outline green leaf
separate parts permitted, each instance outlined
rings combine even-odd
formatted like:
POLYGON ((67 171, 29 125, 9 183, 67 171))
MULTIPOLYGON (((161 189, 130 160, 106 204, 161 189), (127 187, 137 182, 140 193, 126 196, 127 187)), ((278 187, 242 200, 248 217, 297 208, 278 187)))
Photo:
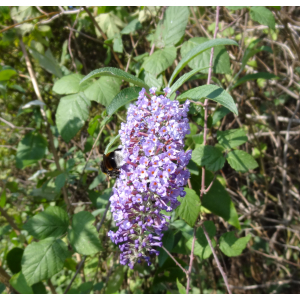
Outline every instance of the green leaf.
POLYGON ((205 67, 196 68, 196 69, 189 72, 180 77, 171 87, 171 90, 170 93, 166 96, 169 97, 176 91, 191 77, 195 74, 201 71, 209 68, 209 66, 205 67))
POLYGON ((165 49, 155 51, 153 54, 145 59, 143 64, 142 67, 143 68, 148 72, 155 75, 156 76, 165 70, 172 65, 176 57, 176 48, 174 47, 169 47, 167 48, 163 48, 165 49))
POLYGON ((230 112, 230 110, 223 106, 222 107, 218 107, 215 111, 212 118, 213 118, 212 123, 212 125, 214 125, 230 112))
POLYGON ((184 286, 182 285, 178 279, 177 277, 176 281, 177 287, 180 294, 186 294, 186 290, 184 286))
POLYGON ((72 94, 77 93, 84 90, 88 87, 89 84, 86 84, 79 86, 80 82, 84 76, 80 74, 71 74, 66 76, 65 76, 60 79, 56 81, 53 87, 53 91, 58 94, 72 94))
MULTIPOLYGON (((118 16, 111 12, 109 13, 103 13, 99 15, 95 18, 98 23, 100 27, 107 35, 108 39, 110 39, 114 38, 114 36, 120 32, 120 31, 119 27, 123 27, 124 25, 124 23, 120 20, 118 16)), ((97 28, 96 30, 97 37, 101 37, 101 35, 97 28)))
POLYGON ((38 242, 33 242, 26 247, 23 255, 22 262, 22 271, 25 277, 27 282, 30 286, 42 280, 50 278, 57 273, 63 269, 64 262, 68 255, 67 245, 63 242, 54 238, 48 238, 38 242))
POLYGON ((267 72, 260 72, 253 74, 249 74, 239 79, 234 85, 231 89, 235 88, 245 82, 251 80, 260 79, 258 78, 267 79, 272 79, 279 78, 275 75, 267 72))
MULTIPOLYGON (((202 259, 207 259, 212 253, 212 251, 209 245, 203 230, 200 226, 197 230, 196 234, 196 238, 194 250, 194 254, 199 256, 202 259)), ((216 241, 212 238, 214 237, 216 233, 216 229, 214 223, 211 221, 205 221, 203 225, 205 227, 214 248, 216 245, 216 241)), ((192 249, 192 245, 193 237, 192 237, 187 241, 186 245, 190 251, 192 249)))
POLYGON ((199 214, 200 208, 200 201, 199 197, 194 190, 187 188, 183 188, 186 193, 185 197, 178 197, 178 201, 182 202, 181 203, 180 206, 176 209, 177 215, 181 217, 186 223, 192 227, 194 226, 199 214))
POLYGON ((2 194, 1 192, 0 203, 0 207, 1 207, 3 208, 6 204, 6 187, 5 185, 2 194))
POLYGON ((199 170, 196 164, 193 160, 190 160, 187 166, 187 168, 190 172, 192 174, 199 175, 199 170))
POLYGON ((7 264, 9 268, 13 274, 19 273, 21 270, 21 262, 24 250, 20 248, 15 247, 8 252, 6 257, 7 263, 7 264))
POLYGON ((18 145, 16 157, 16 164, 17 168, 21 169, 34 163, 43 158, 46 152, 47 146, 47 142, 45 138, 41 135, 39 133, 33 132, 28 132, 24 137, 19 143, 18 145))
POLYGON ((67 175, 64 173, 62 173, 58 175, 55 180, 55 190, 58 194, 63 186, 64 186, 67 179, 67 175))
POLYGON ((188 22, 189 12, 189 8, 184 6, 170 6, 165 11, 163 20, 160 21, 155 32, 153 42, 156 47, 160 48, 174 45, 178 43, 181 39, 185 32, 185 29, 188 22))
POLYGON ((273 14, 270 10, 265 7, 261 6, 252 6, 250 9, 250 15, 252 19, 253 20, 263 25, 266 25, 272 29, 275 30, 275 19, 273 14))
POLYGON ((23 294, 33 294, 33 290, 32 289, 28 284, 22 272, 19 272, 11 277, 9 281, 11 285, 18 293, 23 294))
POLYGON ((249 140, 248 139, 243 129, 239 128, 240 129, 233 129, 225 131, 217 131, 217 139, 220 145, 221 145, 227 149, 230 149, 236 147, 245 143, 249 140))
POLYGON ((120 91, 111 102, 107 108, 107 114, 110 115, 114 114, 117 110, 129 102, 130 102, 137 99, 141 90, 140 88, 136 87, 129 87, 120 91))
POLYGON ((96 77, 107 76, 111 77, 115 77, 134 84, 135 85, 149 89, 149 87, 140 79, 130 74, 119 69, 110 67, 106 67, 106 68, 97 69, 93 71, 86 76, 81 80, 80 85, 84 84, 86 81, 96 77))
POLYGON ((209 84, 211 85, 205 85, 194 88, 178 96, 177 99, 178 100, 192 99, 198 101, 198 100, 207 98, 217 102, 227 108, 231 111, 237 115, 238 115, 238 111, 233 99, 230 94, 223 89, 215 85, 209 84))
POLYGON ((258 165, 256 161, 251 155, 244 151, 240 150, 234 150, 230 152, 229 152, 226 158, 231 167, 237 171, 240 172, 244 173, 250 170, 250 169, 254 169, 258 167, 258 165))
POLYGON ((105 290, 105 294, 112 294, 117 292, 120 288, 123 282, 124 278, 124 273, 123 266, 121 265, 119 265, 115 270, 113 274, 110 277, 105 290))
POLYGON ((158 92, 164 84, 163 81, 163 77, 161 73, 159 76, 157 76, 148 72, 144 70, 141 73, 141 79, 143 79, 145 83, 149 86, 153 87, 157 87, 158 92))
POLYGON ((46 210, 37 214, 28 221, 23 227, 23 229, 27 230, 29 234, 38 239, 44 239, 50 237, 59 237, 67 232, 68 227, 69 223, 69 219, 67 213, 61 208, 57 206, 49 206, 46 210))
POLYGON ((225 157, 223 156, 222 152, 219 148, 209 145, 200 145, 195 148, 192 153, 192 160, 199 166, 204 166, 209 170, 215 172, 221 169, 224 165, 225 161, 225 157))
MULTIPOLYGON (((162 240, 163 245, 170 253, 173 248, 174 242, 174 231, 170 230, 169 230, 165 232, 164 233, 162 240)), ((159 254, 158 259, 159 267, 161 267, 167 259, 168 258, 168 254, 163 250, 165 249, 161 249, 159 254)))
POLYGON ((138 30, 141 29, 142 29, 142 25, 139 21, 138 19, 135 19, 131 21, 127 26, 122 29, 121 34, 128 34, 133 33, 138 30))
MULTIPOLYGON (((218 74, 230 74, 230 61, 229 56, 224 46, 218 46, 214 48, 213 69, 213 73, 218 74)), ((209 49, 198 55, 189 62, 188 66, 192 69, 208 66, 210 61, 211 50, 209 49)), ((209 39, 204 37, 196 37, 190 39, 184 43, 182 45, 181 49, 180 49, 182 57, 186 57, 187 53, 197 46, 209 41, 209 39)), ((208 74, 208 68, 200 72, 208 74)))
POLYGON ((197 46, 196 46, 186 54, 179 63, 173 72, 171 77, 169 81, 170 86, 175 78, 179 73, 193 58, 202 53, 208 49, 212 48, 212 47, 224 45, 234 45, 238 46, 238 45, 235 41, 227 39, 215 39, 203 43, 197 46))
POLYGON ((61 98, 60 102, 57 109, 56 116, 57 127, 59 132, 64 140, 68 142, 73 138, 82 127, 87 119, 88 119, 89 115, 90 100, 88 100, 83 92, 79 92, 81 93, 71 95, 61 98))
POLYGON ((111 193, 112 189, 106 189, 100 194, 99 192, 93 191, 92 190, 88 191, 89 198, 93 204, 96 208, 100 208, 107 204, 111 195, 111 193))
POLYGON ((246 237, 240 238, 236 238, 234 232, 227 232, 221 236, 219 242, 219 246, 222 252, 227 256, 231 257, 235 256, 239 256, 246 247, 247 244, 251 238, 251 236, 249 233, 246 237))
MULTIPOLYGON (((208 192, 202 196, 201 201, 201 205, 213 213, 221 217, 230 224, 234 226, 239 229, 241 228, 239 223, 238 216, 233 203, 228 193, 219 181, 220 180, 216 179, 208 192)), ((201 189, 201 171, 199 176, 192 176, 191 179, 192 186, 198 195, 200 194, 199 190, 201 189)), ((205 186, 208 187, 214 178, 214 174, 207 170, 205 172, 205 186)))
POLYGON ((123 44, 121 35, 118 35, 114 37, 113 42, 113 50, 118 53, 123 53, 123 44))
POLYGON ((62 73, 59 65, 55 58, 54 58, 50 49, 47 50, 44 55, 35 50, 31 48, 29 50, 33 57, 39 62, 40 66, 50 73, 56 76, 57 77, 61 78, 63 75, 62 73))
POLYGON ((100 251, 102 247, 101 246, 97 231, 94 225, 95 219, 92 214, 86 211, 81 211, 73 216, 72 222, 72 226, 68 233, 68 238, 72 246, 77 252, 83 255, 92 255, 100 251))
POLYGON ((5 70, 1 70, 0 73, 0 81, 5 81, 10 79, 10 78, 16 74, 17 74, 16 70, 12 69, 7 69, 5 70))
POLYGON ((104 153, 105 154, 109 153, 112 145, 118 140, 120 139, 120 135, 118 133, 118 135, 111 139, 111 140, 107 146, 106 147, 104 153))
POLYGON ((246 6, 226 6, 226 8, 228 8, 230 10, 235 10, 233 11, 241 9, 248 7, 246 6))
POLYGON ((93 100, 107 107, 111 102, 116 95, 120 92, 120 87, 122 83, 120 79, 111 77, 103 76, 98 80, 88 87, 84 92, 86 96, 89 100, 93 100))

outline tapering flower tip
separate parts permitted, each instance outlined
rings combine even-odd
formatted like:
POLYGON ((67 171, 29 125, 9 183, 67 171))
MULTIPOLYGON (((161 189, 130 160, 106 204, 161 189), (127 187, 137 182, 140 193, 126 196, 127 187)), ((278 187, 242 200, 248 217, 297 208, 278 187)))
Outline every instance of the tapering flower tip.
MULTIPOLYGON (((153 94, 150 99, 146 96, 145 89, 141 89, 136 105, 131 104, 128 110, 127 122, 121 124, 120 137, 123 146, 122 153, 124 160, 124 164, 120 171, 120 175, 117 181, 117 186, 113 190, 113 194, 110 199, 112 213, 118 229, 115 233, 111 230, 108 234, 113 242, 119 245, 121 251, 120 263, 133 268, 136 262, 146 261, 150 265, 150 255, 159 254, 155 247, 162 247, 163 231, 167 230, 170 217, 165 215, 162 211, 171 212, 181 203, 176 198, 185 196, 184 188, 190 175, 189 171, 185 168, 191 158, 191 150, 184 152, 184 136, 190 132, 187 114, 190 105, 188 100, 181 106, 178 101, 172 101, 164 96, 155 94, 156 88, 151 88, 149 93, 153 94)), ((168 93, 169 88, 163 90, 168 93)))

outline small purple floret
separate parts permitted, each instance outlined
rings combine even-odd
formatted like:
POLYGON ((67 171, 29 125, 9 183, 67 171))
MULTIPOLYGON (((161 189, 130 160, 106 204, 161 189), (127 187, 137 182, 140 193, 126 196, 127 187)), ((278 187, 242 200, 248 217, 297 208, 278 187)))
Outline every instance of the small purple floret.
MULTIPOLYGON (((150 88, 151 99, 147 98, 145 89, 141 90, 136 105, 131 104, 128 110, 127 123, 121 123, 120 138, 123 146, 122 153, 124 160, 124 164, 120 171, 120 175, 117 181, 117 187, 113 189, 113 194, 110 199, 112 213, 118 229, 115 233, 111 230, 108 235, 114 243, 118 244, 121 251, 120 258, 120 263, 133 268, 136 262, 146 261, 150 265, 150 255, 156 255, 160 253, 152 247, 162 247, 163 231, 167 230, 170 217, 165 215, 162 211, 172 212, 180 203, 176 197, 185 195, 184 188, 190 176, 189 171, 185 168, 191 158, 191 150, 184 152, 184 136, 190 132, 187 114, 190 105, 188 100, 181 106, 178 101, 172 101, 164 96, 155 94, 156 88, 150 88)), ((164 88, 166 94, 170 92, 170 88, 164 88)))

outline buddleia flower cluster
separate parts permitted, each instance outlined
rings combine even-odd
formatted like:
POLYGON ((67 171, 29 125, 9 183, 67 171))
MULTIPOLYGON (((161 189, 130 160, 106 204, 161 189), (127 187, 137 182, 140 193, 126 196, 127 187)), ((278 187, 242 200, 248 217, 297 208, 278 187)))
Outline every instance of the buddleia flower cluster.
POLYGON ((187 183, 191 173, 185 168, 191 158, 191 150, 184 152, 184 136, 190 132, 187 114, 190 105, 188 100, 182 105, 176 100, 172 101, 165 96, 170 92, 169 88, 164 89, 165 95, 156 95, 156 88, 150 88, 150 96, 143 88, 140 92, 136 105, 131 104, 128 110, 127 123, 121 123, 120 137, 122 144, 123 165, 116 183, 116 188, 113 189, 113 194, 110 198, 112 214, 118 228, 117 232, 110 231, 108 234, 113 242, 119 245, 121 251, 120 258, 120 263, 124 265, 128 264, 131 269, 136 262, 144 260, 150 265, 150 255, 160 254, 156 247, 162 247, 163 231, 167 230, 170 217, 162 212, 172 212, 181 203, 177 200, 177 196, 184 197, 186 193, 183 188, 187 183))

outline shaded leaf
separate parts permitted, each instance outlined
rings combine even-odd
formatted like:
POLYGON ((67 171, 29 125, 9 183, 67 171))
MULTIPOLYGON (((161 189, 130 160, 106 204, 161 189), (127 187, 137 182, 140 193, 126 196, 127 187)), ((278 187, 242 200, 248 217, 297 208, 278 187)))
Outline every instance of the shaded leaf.
POLYGON ((219 241, 220 245, 219 246, 222 252, 226 255, 230 257, 237 256, 239 256, 245 248, 246 248, 247 244, 251 238, 251 236, 249 233, 246 237, 240 238, 236 238, 234 232, 227 232, 221 236, 219 241))
POLYGON ((248 139, 243 129, 239 128, 240 129, 234 129, 223 131, 217 131, 217 139, 220 145, 221 145, 227 149, 230 149, 236 147, 245 143, 249 140, 248 139))
POLYGON ((154 36, 153 42, 156 46, 160 48, 169 46, 177 44, 185 33, 185 29, 187 24, 189 15, 189 11, 188 7, 182 6, 170 6, 165 11, 163 20, 160 21, 156 29, 154 36))
POLYGON ((60 240, 56 240, 55 238, 48 238, 38 242, 33 242, 26 247, 22 259, 22 271, 25 277, 28 284, 31 285, 45 279, 51 278, 52 276, 61 271, 64 265, 64 262, 68 255, 67 245, 60 240))
POLYGON ((245 82, 250 80, 261 79, 259 78, 266 79, 270 79, 279 78, 275 75, 267 72, 260 72, 253 74, 249 74, 243 77, 238 80, 237 81, 232 88, 232 89, 235 88, 245 82))
POLYGON ((84 76, 80 74, 71 74, 66 76, 65 76, 55 82, 53 87, 53 91, 58 94, 71 94, 80 92, 87 88, 88 84, 83 85, 79 87, 80 82, 84 76))
POLYGON ((93 100, 107 107, 111 102, 116 95, 120 92, 121 80, 118 78, 103 76, 88 87, 84 92, 84 93, 89 100, 93 100))
POLYGON ((166 48, 163 48, 165 49, 155 51, 153 54, 145 59, 143 64, 142 67, 148 72, 155 75, 156 76, 166 69, 172 65, 176 57, 176 48, 174 47, 170 47, 166 48))
POLYGON ((226 158, 231 167, 237 171, 240 172, 244 173, 252 169, 254 169, 258 167, 258 165, 256 161, 251 155, 244 151, 240 150, 234 150, 230 152, 229 152, 226 158))
POLYGON ((270 10, 263 6, 252 6, 250 9, 250 15, 253 20, 263 25, 266 25, 272 29, 275 30, 275 19, 273 14, 270 10))
POLYGON ((215 85, 209 84, 211 85, 205 85, 194 88, 182 94, 177 97, 178 100, 192 99, 198 101, 207 98, 219 103, 237 115, 238 115, 238 111, 233 99, 230 94, 223 89, 215 85))
POLYGON ((110 277, 105 290, 105 294, 112 294, 117 292, 121 286, 123 282, 124 278, 124 273, 123 266, 121 265, 119 265, 115 270, 113 274, 110 277))
MULTIPOLYGON (((170 230, 169 230, 165 232, 164 233, 162 240, 163 245, 170 253, 173 248, 174 242, 174 231, 170 230)), ((165 249, 160 249, 160 252, 158 258, 159 267, 161 267, 167 259, 168 258, 168 254, 163 250, 165 249)))
MULTIPOLYGON (((229 56, 224 46, 218 46, 214 48, 213 67, 213 73, 218 74, 230 74, 230 61, 229 56)), ((205 67, 209 64, 210 60, 211 50, 209 49, 198 55, 189 62, 188 65, 191 69, 197 69, 195 68, 205 67)), ((181 50, 181 57, 185 57, 187 53, 197 46, 209 41, 209 39, 204 37, 196 37, 190 39, 182 44, 181 50)), ((205 73, 208 74, 208 69, 204 69, 201 73, 205 73)))
POLYGON ((222 153, 222 151, 218 148, 214 146, 208 145, 200 145, 195 148, 192 153, 192 159, 196 164, 200 166, 204 166, 209 170, 215 172, 219 170, 223 167, 225 162, 225 158, 222 153))
POLYGON ((24 137, 19 143, 18 145, 16 157, 16 164, 17 168, 21 169, 34 163, 43 158, 46 152, 47 146, 47 142, 45 138, 41 135, 39 133, 33 132, 28 132, 24 137))
MULTIPOLYGON (((194 254, 199 256, 202 259, 207 259, 212 253, 212 251, 209 245, 203 230, 200 226, 197 230, 196 234, 196 238, 194 250, 194 254)), ((216 229, 214 223, 211 221, 205 221, 203 225, 205 228, 211 240, 213 247, 217 246, 216 245, 216 241, 212 238, 214 237, 216 233, 216 229)), ((186 242, 186 245, 191 251, 192 247, 193 237, 186 242)))
POLYGON ((110 67, 106 67, 106 68, 97 69, 93 71, 86 76, 81 80, 80 85, 84 84, 86 81, 96 77, 106 76, 115 77, 134 84, 138 86, 143 87, 147 89, 149 89, 149 88, 141 79, 119 69, 110 67))
POLYGON ((194 190, 187 188, 183 188, 186 193, 185 197, 178 197, 178 201, 182 202, 181 203, 179 207, 176 210, 177 215, 181 217, 186 223, 193 227, 194 226, 199 214, 200 206, 200 201, 199 197, 194 190))
POLYGON ((95 219, 92 214, 86 211, 81 211, 73 216, 71 229, 69 229, 68 234, 68 238, 72 246, 77 252, 83 255, 91 255, 96 253, 101 250, 101 246, 97 231, 94 225, 95 219))
POLYGON ((173 72, 171 77, 169 81, 170 86, 175 78, 179 73, 193 58, 202 53, 206 50, 216 46, 227 45, 234 45, 238 46, 238 45, 235 41, 227 39, 215 39, 203 43, 197 46, 196 46, 185 55, 181 60, 173 72))
POLYGON ((28 284, 22 272, 16 273, 18 274, 13 275, 9 281, 11 285, 18 293, 23 294, 33 294, 33 290, 32 289, 28 284))
POLYGON ((138 30, 141 29, 142 29, 142 25, 139 21, 138 19, 135 19, 133 20, 122 29, 121 34, 128 34, 133 33, 138 30))
POLYGON ((21 262, 24 250, 20 248, 16 247, 15 247, 8 252, 6 257, 7 263, 7 264, 9 268, 13 274, 19 273, 21 270, 21 262))
POLYGON ((110 115, 114 114, 117 110, 129 102, 130 102, 137 99, 141 90, 140 88, 136 87, 129 87, 120 91, 111 102, 107 108, 107 114, 110 115))
POLYGON ((49 237, 59 237, 67 232, 68 227, 69 223, 69 219, 67 213, 61 208, 57 206, 49 206, 46 210, 37 214, 28 221, 23 227, 23 229, 27 230, 29 234, 33 236, 38 239, 43 239, 49 237))
POLYGON ((57 127, 59 132, 64 140, 68 142, 73 138, 82 127, 87 119, 88 119, 89 115, 90 100, 88 100, 83 92, 79 92, 81 93, 71 95, 61 98, 61 99, 56 112, 56 117, 57 127))

